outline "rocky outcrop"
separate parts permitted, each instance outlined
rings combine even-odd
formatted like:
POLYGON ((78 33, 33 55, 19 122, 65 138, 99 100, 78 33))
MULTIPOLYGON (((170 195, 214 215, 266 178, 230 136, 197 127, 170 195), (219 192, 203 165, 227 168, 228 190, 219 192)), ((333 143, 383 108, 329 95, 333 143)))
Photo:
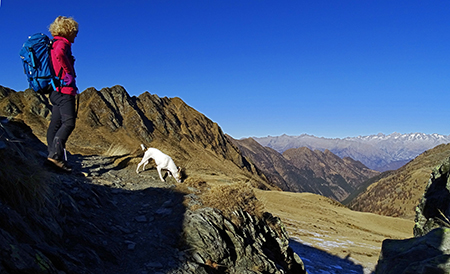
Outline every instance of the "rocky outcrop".
POLYGON ((434 169, 429 180, 424 194, 419 204, 416 208, 416 214, 414 230, 414 238, 403 240, 386 240, 383 242, 382 249, 376 270, 376 273, 390 274, 409 273, 450 273, 450 220, 450 183, 449 179, 450 171, 450 157, 439 166, 434 169))
POLYGON ((450 183, 449 179, 450 171, 450 158, 448 158, 439 166, 435 168, 432 172, 423 196, 419 204, 416 208, 416 214, 414 230, 414 236, 422 236, 436 228, 445 226, 450 227, 450 183))
POLYGON ((182 273, 286 273, 307 273, 302 261, 289 246, 289 239, 284 227, 279 218, 274 217, 268 212, 260 219, 241 210, 234 212, 235 217, 240 220, 238 226, 223 216, 220 211, 212 208, 204 208, 194 212, 188 211, 185 218, 183 228, 186 244, 191 248, 189 252, 191 257, 195 261, 187 263, 180 269, 182 273))

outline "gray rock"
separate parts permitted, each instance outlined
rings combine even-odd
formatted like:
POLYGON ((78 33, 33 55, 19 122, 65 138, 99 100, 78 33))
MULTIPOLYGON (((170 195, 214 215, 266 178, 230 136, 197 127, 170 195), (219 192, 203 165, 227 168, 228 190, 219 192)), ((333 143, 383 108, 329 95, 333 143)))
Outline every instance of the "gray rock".
POLYGON ((186 273, 203 273, 198 268, 203 268, 207 272, 217 270, 221 273, 306 273, 303 263, 299 257, 293 252, 288 243, 288 236, 280 220, 267 213, 260 220, 244 211, 235 212, 236 216, 241 220, 240 224, 236 225, 222 215, 219 210, 211 208, 203 208, 196 211, 188 211, 185 215, 183 227, 186 243, 189 247, 191 263, 189 267, 185 265, 181 267, 186 273), (190 270, 193 262, 199 265, 195 270, 190 270))
POLYGON ((449 180, 450 158, 448 158, 439 166, 434 169, 429 180, 423 196, 419 204, 416 208, 416 213, 414 231, 414 236, 420 236, 424 235, 435 228, 443 226, 449 226, 450 224, 449 217, 450 219, 450 184, 449 180))

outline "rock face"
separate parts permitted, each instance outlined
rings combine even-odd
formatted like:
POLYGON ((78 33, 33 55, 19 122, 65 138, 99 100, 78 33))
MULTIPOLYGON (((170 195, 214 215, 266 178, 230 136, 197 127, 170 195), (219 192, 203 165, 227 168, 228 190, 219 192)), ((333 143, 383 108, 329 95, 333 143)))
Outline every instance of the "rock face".
POLYGON ((450 273, 450 251, 450 229, 441 227, 434 230, 423 236, 405 240, 387 240, 383 241, 382 250, 378 264, 375 273, 380 274, 407 274, 450 273))
POLYGON ((414 238, 403 240, 386 240, 383 242, 382 249, 376 270, 376 273, 390 274, 407 273, 450 273, 450 209, 450 183, 449 179, 450 171, 450 157, 433 170, 424 194, 419 204, 416 208, 416 214, 414 230, 414 238))
POLYGON ((450 183, 449 179, 450 171, 450 158, 448 158, 439 166, 434 169, 429 180, 423 196, 419 204, 416 208, 416 214, 414 232, 414 236, 423 236, 435 228, 446 226, 450 226, 450 183))
MULTIPOLYGON (((214 273, 294 273, 302 274, 306 272, 302 261, 289 246, 289 238, 279 218, 274 217, 269 213, 265 213, 261 220, 243 211, 235 211, 235 215, 240 221, 239 226, 233 223, 222 215, 219 211, 212 208, 205 208, 192 212, 187 212, 183 227, 187 245, 191 247, 190 253, 196 264, 206 270, 210 270, 214 273)), ((185 264, 182 273, 211 273, 204 271, 200 271, 191 264, 185 264)))

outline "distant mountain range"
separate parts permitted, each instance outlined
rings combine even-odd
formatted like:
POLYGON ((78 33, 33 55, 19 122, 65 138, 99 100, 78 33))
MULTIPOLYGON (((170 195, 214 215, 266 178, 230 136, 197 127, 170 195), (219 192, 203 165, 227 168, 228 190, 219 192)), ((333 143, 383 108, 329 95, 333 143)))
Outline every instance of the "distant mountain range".
POLYGON ((376 135, 341 138, 327 138, 304 134, 298 136, 280 135, 282 136, 252 137, 260 144, 271 148, 281 153, 289 149, 294 148, 306 147, 312 150, 326 151, 327 149, 341 158, 348 157, 361 162, 366 166, 374 170, 380 171, 393 170, 397 169, 404 165, 425 151, 442 144, 450 143, 450 135, 415 133, 404 134, 394 133, 387 135, 381 133, 376 135))
POLYGON ((236 140, 229 138, 239 149, 246 158, 259 169, 272 184, 285 191, 300 192, 311 192, 335 199, 341 201, 349 197, 354 191, 358 190, 363 183, 369 179, 379 174, 380 172, 369 169, 360 162, 347 157, 342 159, 337 156, 328 150, 322 152, 318 150, 312 150, 306 147, 289 149, 280 153, 268 147, 263 146, 251 138, 236 140))

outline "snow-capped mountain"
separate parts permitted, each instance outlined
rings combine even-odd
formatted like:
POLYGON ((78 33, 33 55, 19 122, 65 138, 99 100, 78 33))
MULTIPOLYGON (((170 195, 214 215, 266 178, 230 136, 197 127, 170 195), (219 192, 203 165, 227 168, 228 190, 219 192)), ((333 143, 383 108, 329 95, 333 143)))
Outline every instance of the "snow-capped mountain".
POLYGON ((254 139, 262 145, 270 147, 281 153, 289 148, 307 147, 313 150, 318 150, 323 151, 327 149, 340 157, 350 157, 361 162, 371 169, 382 171, 398 168, 416 157, 423 152, 441 144, 450 143, 450 135, 415 133, 402 134, 398 133, 394 133, 387 135, 380 133, 375 135, 341 138, 325 138, 304 134, 297 136, 290 136, 286 135, 278 136, 271 136, 254 139))

